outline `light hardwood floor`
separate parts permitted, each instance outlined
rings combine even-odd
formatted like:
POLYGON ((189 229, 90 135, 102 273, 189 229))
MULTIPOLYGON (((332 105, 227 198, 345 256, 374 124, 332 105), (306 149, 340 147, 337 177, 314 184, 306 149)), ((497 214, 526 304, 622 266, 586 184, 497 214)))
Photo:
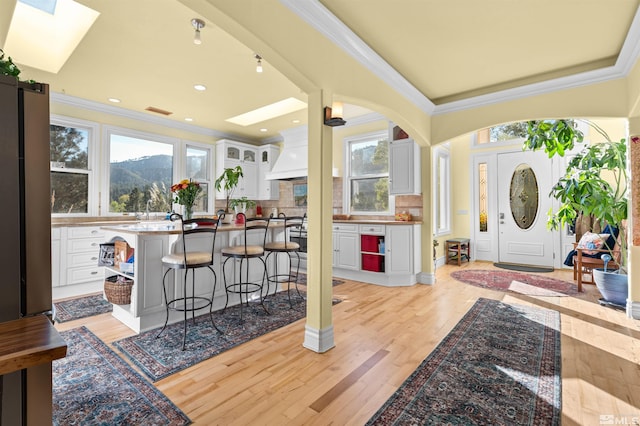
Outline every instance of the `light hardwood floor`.
MULTIPOLYGON (((334 296, 343 299, 333 310, 335 348, 321 355, 303 348, 304 321, 300 321, 249 342, 155 383, 159 388, 198 425, 363 425, 441 341, 479 297, 498 299, 508 303, 532 305, 557 310, 561 313, 562 346, 562 422, 564 426, 601 424, 600 415, 613 415, 631 424, 640 418, 640 322, 627 318, 626 313, 598 305, 599 294, 595 287, 587 285, 584 293, 576 297, 536 297, 486 290, 459 282, 449 277, 451 271, 463 269, 494 269, 490 263, 472 262, 459 267, 448 265, 437 269, 437 284, 397 288, 390 288, 349 281, 334 288, 334 296)), ((108 344, 134 333, 107 313, 96 317, 55 325, 60 331, 84 325, 108 344)), ((556 271, 546 275, 572 282, 572 272, 556 271)))

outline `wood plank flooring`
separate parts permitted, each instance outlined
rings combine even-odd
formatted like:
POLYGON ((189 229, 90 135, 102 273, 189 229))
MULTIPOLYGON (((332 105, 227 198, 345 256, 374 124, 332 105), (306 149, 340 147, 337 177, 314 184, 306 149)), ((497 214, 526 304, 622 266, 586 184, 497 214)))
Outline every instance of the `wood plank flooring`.
MULTIPOLYGON (((336 347, 321 355, 303 348, 304 324, 302 320, 268 334, 164 379, 154 384, 198 425, 363 425, 449 332, 479 297, 558 310, 561 314, 562 346, 562 422, 564 426, 601 424, 600 415, 612 415, 631 424, 640 417, 640 322, 627 318, 624 312, 601 306, 596 302, 600 295, 595 287, 586 284, 585 292, 575 297, 533 297, 478 288, 453 280, 448 273, 462 269, 494 269, 489 262, 472 262, 460 266, 447 265, 437 269, 437 284, 397 288, 390 288, 350 281, 334 287, 334 295, 344 301, 334 306, 333 316, 336 347)), ((132 331, 108 314, 55 325, 59 331, 84 325, 107 343, 132 335, 132 331)), ((567 270, 543 275, 572 281, 572 273, 567 270)))

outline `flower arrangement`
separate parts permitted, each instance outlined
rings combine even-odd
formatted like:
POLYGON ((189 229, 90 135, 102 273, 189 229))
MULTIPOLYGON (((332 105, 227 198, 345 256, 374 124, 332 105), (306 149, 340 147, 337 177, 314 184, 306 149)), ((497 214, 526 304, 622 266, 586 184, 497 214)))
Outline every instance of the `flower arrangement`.
POLYGON ((178 183, 171 185, 171 192, 176 194, 173 202, 183 205, 185 209, 184 213, 185 219, 191 219, 193 211, 193 205, 199 197, 202 190, 200 184, 189 179, 183 179, 178 183))

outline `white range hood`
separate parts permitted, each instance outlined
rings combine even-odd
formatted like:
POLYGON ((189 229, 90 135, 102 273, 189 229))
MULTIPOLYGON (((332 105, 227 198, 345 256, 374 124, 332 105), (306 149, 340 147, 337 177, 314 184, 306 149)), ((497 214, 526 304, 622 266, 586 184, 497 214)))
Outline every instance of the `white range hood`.
MULTIPOLYGON (((294 128, 285 130, 279 133, 283 136, 283 146, 279 155, 270 173, 266 173, 265 179, 270 180, 289 180, 306 178, 308 175, 308 129, 306 125, 294 128)), ((337 169, 333 168, 333 176, 338 176, 337 169)))

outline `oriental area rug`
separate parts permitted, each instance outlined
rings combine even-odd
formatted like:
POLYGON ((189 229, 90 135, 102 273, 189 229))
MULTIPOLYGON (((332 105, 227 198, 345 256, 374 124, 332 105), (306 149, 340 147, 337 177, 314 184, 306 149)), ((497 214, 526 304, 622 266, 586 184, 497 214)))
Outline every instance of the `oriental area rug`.
MULTIPOLYGON (((299 275, 298 280, 298 284, 301 285, 306 286, 307 284, 307 275, 304 273, 300 272, 299 275)), ((345 281, 334 278, 332 280, 332 285, 335 286, 339 285, 345 283, 343 282, 345 281)), ((294 287, 292 283, 292 288, 294 287)))
MULTIPOLYGON (((292 288, 291 293, 293 308, 289 305, 287 291, 279 292, 268 297, 264 303, 270 314, 267 314, 259 303, 251 302, 249 307, 243 307, 243 319, 241 323, 239 305, 232 306, 223 311, 214 311, 214 323, 224 333, 221 334, 212 327, 208 314, 196 317, 196 324, 188 320, 186 350, 182 351, 183 322, 178 322, 168 326, 157 339, 160 328, 148 331, 114 342, 115 346, 147 375, 154 382, 201 362, 243 343, 304 318, 306 314, 306 304, 292 288)), ((333 304, 339 303, 340 299, 334 299, 333 304)))
POLYGON ((480 298, 454 328, 367 423, 373 425, 559 425, 561 416, 561 380, 560 321, 559 312, 502 303, 498 301, 480 298))
POLYGON ((85 327, 59 332, 68 345, 67 357, 53 361, 53 425, 187 425, 191 423, 190 419, 161 392, 151 384, 85 327))
POLYGON ((512 271, 478 270, 464 270, 452 272, 450 276, 457 280, 474 286, 501 291, 508 291, 533 296, 565 296, 578 294, 577 285, 573 283, 544 276, 512 271))
POLYGON ((113 305, 109 302, 105 300, 102 294, 96 294, 87 296, 75 298, 63 301, 54 302, 55 314, 55 321, 61 323, 113 311, 113 305))

